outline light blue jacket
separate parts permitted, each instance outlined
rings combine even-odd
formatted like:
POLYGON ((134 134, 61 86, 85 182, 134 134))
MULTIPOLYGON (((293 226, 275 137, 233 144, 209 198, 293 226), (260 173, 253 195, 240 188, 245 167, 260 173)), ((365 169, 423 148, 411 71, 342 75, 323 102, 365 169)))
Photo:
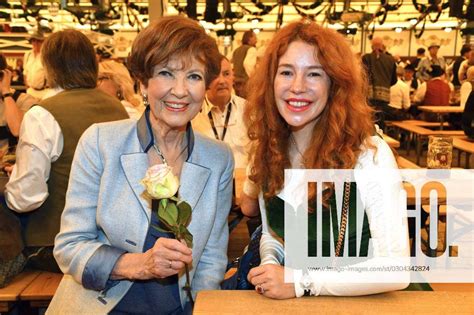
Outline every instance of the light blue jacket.
MULTIPOLYGON (((79 313, 86 314, 104 314, 112 310, 132 285, 132 281, 118 281, 111 287, 108 277, 117 259, 124 251, 132 253, 142 252, 151 216, 151 201, 144 195, 144 188, 140 182, 148 167, 147 152, 153 144, 152 134, 145 118, 146 114, 138 122, 130 120, 92 125, 83 135, 78 145, 72 166, 65 207, 62 217, 60 233, 56 236, 54 255, 65 275, 48 309, 49 314, 79 313)), ((226 268, 228 236, 227 218, 231 204, 234 161, 229 147, 221 142, 193 133, 189 126, 187 133, 190 154, 182 169, 180 181, 179 196, 190 204, 193 210, 192 220, 188 228, 194 237, 193 252, 193 264, 190 271, 193 292, 206 289, 218 289, 226 268)), ((180 292, 182 304, 187 300, 183 289, 186 276, 181 273, 179 279, 180 292)))

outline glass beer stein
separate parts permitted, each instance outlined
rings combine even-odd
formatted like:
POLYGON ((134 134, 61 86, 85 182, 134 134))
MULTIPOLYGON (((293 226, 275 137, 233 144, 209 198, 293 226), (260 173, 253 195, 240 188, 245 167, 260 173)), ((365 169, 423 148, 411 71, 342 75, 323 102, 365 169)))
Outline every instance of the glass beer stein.
POLYGON ((444 136, 429 136, 429 141, 427 159, 427 168, 432 169, 450 169, 452 161, 453 141, 452 137, 444 136))

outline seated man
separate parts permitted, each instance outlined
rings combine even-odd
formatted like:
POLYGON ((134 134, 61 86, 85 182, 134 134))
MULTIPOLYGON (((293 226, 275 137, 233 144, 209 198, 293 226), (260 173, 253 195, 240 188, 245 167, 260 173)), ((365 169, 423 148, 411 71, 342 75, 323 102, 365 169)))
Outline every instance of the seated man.
POLYGON ((403 81, 405 71, 402 66, 397 66, 397 83, 390 88, 390 101, 386 117, 387 120, 398 121, 410 118, 407 112, 411 105, 410 98, 410 89, 408 85, 403 81))
POLYGON ((224 141, 230 146, 234 155, 235 163, 235 168, 246 168, 247 162, 247 153, 249 141, 247 134, 247 129, 244 123, 243 114, 246 101, 232 92, 233 82, 233 75, 232 66, 229 60, 221 55, 221 70, 220 74, 210 85, 201 112, 193 119, 192 124, 194 130, 203 133, 209 137, 224 141))
POLYGON ((48 83, 57 90, 63 90, 56 95, 41 101, 38 106, 34 106, 24 115, 16 155, 16 161, 4 193, 6 206, 19 214, 25 246, 24 254, 30 257, 31 268, 60 272, 52 254, 54 239, 60 228, 60 219, 64 206, 70 168, 78 140, 84 131, 94 123, 129 118, 119 101, 96 89, 97 81, 98 67, 93 46, 87 37, 78 31, 67 30, 55 33, 47 38, 43 46, 43 61, 48 77, 48 83))
MULTIPOLYGON (((429 72, 430 78, 427 82, 422 83, 419 88, 416 92, 414 96, 414 102, 424 105, 437 106, 448 106, 450 100, 453 95, 454 91, 454 86, 449 82, 446 79, 444 70, 439 66, 433 64, 431 72, 429 72)), ((437 119, 436 115, 432 114, 433 115, 425 115, 424 119, 430 121, 436 121, 437 119)))

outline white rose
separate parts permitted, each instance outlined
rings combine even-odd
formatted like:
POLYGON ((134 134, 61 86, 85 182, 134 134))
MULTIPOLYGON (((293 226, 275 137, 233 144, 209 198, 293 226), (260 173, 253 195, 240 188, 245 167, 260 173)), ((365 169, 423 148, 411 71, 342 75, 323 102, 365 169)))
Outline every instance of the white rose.
POLYGON ((178 190, 179 186, 179 180, 172 172, 172 168, 165 164, 158 164, 149 168, 146 173, 145 178, 141 181, 150 196, 155 199, 160 199, 169 198, 174 196, 178 190))

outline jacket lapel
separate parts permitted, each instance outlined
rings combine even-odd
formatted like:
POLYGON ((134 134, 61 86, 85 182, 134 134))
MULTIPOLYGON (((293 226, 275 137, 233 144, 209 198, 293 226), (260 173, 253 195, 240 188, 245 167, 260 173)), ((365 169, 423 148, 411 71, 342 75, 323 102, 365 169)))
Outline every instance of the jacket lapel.
POLYGON ((194 209, 198 201, 202 194, 208 180, 211 172, 209 169, 193 163, 185 162, 182 169, 181 173, 179 193, 179 197, 184 200, 194 209))
POLYGON ((148 158, 146 153, 133 153, 131 154, 125 154, 120 157, 122 167, 128 182, 134 193, 136 197, 139 201, 149 221, 151 217, 151 206, 149 198, 144 195, 145 189, 141 182, 144 177, 148 167, 148 158))

